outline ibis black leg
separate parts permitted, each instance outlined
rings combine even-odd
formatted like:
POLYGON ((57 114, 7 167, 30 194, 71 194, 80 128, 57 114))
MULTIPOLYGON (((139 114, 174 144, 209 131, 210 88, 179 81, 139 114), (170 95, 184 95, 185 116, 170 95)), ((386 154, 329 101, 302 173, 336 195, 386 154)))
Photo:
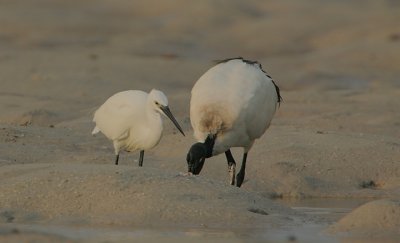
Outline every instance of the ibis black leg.
POLYGON ((119 154, 117 154, 116 157, 115 161, 115 165, 118 165, 119 158, 119 154))
POLYGON ((139 166, 142 167, 143 165, 144 151, 145 150, 141 150, 140 153, 139 162, 139 166))
POLYGON ((239 172, 237 175, 236 179, 237 187, 240 187, 242 184, 244 180, 245 176, 245 172, 247 156, 247 153, 244 153, 243 156, 243 158, 240 171, 239 172))
POLYGON ((236 164, 232 154, 229 148, 226 152, 225 150, 225 153, 228 165, 229 166, 233 164, 236 164))
POLYGON ((227 159, 228 167, 229 177, 229 181, 230 185, 234 185, 235 183, 235 172, 236 164, 231 152, 229 148, 225 153, 227 159))

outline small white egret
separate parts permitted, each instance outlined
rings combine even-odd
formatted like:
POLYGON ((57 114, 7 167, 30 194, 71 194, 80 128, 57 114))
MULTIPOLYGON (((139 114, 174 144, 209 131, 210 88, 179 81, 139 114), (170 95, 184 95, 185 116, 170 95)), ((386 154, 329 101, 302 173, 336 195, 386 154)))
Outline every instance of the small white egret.
POLYGON ((112 96, 95 112, 93 120, 96 124, 95 128, 93 129, 92 134, 96 134, 100 131, 109 139, 113 141, 116 156, 115 163, 117 166, 119 158, 119 151, 124 150, 130 152, 140 150, 139 166, 143 165, 144 150, 150 149, 157 145, 160 141, 163 129, 162 120, 160 114, 166 115, 174 124, 180 132, 184 135, 182 129, 172 114, 168 106, 168 100, 163 92, 154 89, 149 93, 138 90, 130 90, 117 93, 112 96))
POLYGON ((224 152, 227 160, 231 186, 235 184, 235 171, 236 163, 229 149, 233 147, 243 147, 244 151, 241 168, 236 177, 236 184, 239 188, 244 180, 247 155, 255 140, 261 137, 269 126, 276 110, 277 106, 282 100, 279 89, 270 76, 264 71, 259 63, 238 57, 221 61, 201 76, 194 86, 191 92, 190 111, 190 118, 195 137, 199 142, 194 144, 190 149, 187 155, 188 173, 199 174, 204 164, 205 159, 224 152))

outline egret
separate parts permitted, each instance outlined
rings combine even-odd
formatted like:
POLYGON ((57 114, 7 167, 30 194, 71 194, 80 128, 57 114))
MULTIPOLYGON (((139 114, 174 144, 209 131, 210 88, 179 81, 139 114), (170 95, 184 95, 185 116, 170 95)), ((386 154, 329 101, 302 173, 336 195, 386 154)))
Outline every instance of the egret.
POLYGON ((192 145, 187 155, 188 174, 199 174, 206 159, 224 152, 228 163, 229 183, 235 185, 236 163, 229 148, 242 147, 244 151, 240 170, 236 177, 236 186, 240 187, 244 181, 247 155, 255 140, 261 137, 269 126, 277 108, 282 99, 279 88, 272 79, 262 68, 261 64, 238 57, 221 61, 201 76, 192 89, 190 104, 190 119, 194 132, 194 136, 199 142, 192 145))
POLYGON ((161 138, 163 128, 162 119, 160 114, 167 116, 181 133, 185 135, 180 126, 172 114, 168 106, 168 100, 164 93, 158 90, 153 89, 148 93, 138 90, 131 90, 119 92, 108 98, 104 104, 95 112, 93 120, 96 125, 92 132, 93 135, 101 131, 107 138, 113 141, 116 158, 114 164, 118 164, 120 150, 124 150, 129 152, 140 150, 139 166, 143 166, 144 151, 152 148, 158 144, 161 138))

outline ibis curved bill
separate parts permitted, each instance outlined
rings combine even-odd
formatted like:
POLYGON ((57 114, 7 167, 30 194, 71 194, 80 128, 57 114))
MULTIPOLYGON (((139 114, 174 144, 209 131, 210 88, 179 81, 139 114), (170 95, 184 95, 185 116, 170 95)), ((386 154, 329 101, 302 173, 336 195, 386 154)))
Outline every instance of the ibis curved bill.
POLYGON ((244 180, 247 155, 255 140, 261 137, 270 125, 277 107, 281 101, 280 90, 273 80, 262 68, 258 62, 246 60, 240 57, 223 60, 203 74, 195 84, 191 92, 190 111, 190 119, 194 132, 194 136, 198 141, 190 149, 187 155, 188 173, 199 174, 206 159, 224 152, 227 160, 231 186, 235 184, 235 171, 236 163, 229 149, 233 147, 242 147, 244 151, 240 172, 236 175, 236 184, 239 188, 244 180))
POLYGON ((118 164, 120 150, 124 150, 129 152, 140 150, 139 166, 143 166, 144 151, 152 148, 158 144, 161 138, 163 129, 162 119, 160 113, 169 118, 180 132, 185 135, 181 127, 172 114, 168 106, 168 100, 164 93, 158 90, 153 89, 148 93, 138 90, 131 90, 119 92, 108 98, 104 104, 100 106, 94 115, 93 121, 96 125, 91 134, 95 134, 101 131, 107 138, 113 141, 116 158, 114 164, 118 164))

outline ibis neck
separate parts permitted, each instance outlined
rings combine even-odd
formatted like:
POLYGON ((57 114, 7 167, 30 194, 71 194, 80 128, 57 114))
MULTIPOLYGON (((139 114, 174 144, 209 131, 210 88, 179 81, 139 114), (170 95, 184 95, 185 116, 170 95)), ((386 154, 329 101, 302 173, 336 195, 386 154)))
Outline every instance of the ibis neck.
POLYGON ((212 157, 213 148, 215 143, 216 137, 217 137, 216 134, 209 134, 206 139, 204 143, 204 144, 206 148, 206 158, 208 158, 212 157))

